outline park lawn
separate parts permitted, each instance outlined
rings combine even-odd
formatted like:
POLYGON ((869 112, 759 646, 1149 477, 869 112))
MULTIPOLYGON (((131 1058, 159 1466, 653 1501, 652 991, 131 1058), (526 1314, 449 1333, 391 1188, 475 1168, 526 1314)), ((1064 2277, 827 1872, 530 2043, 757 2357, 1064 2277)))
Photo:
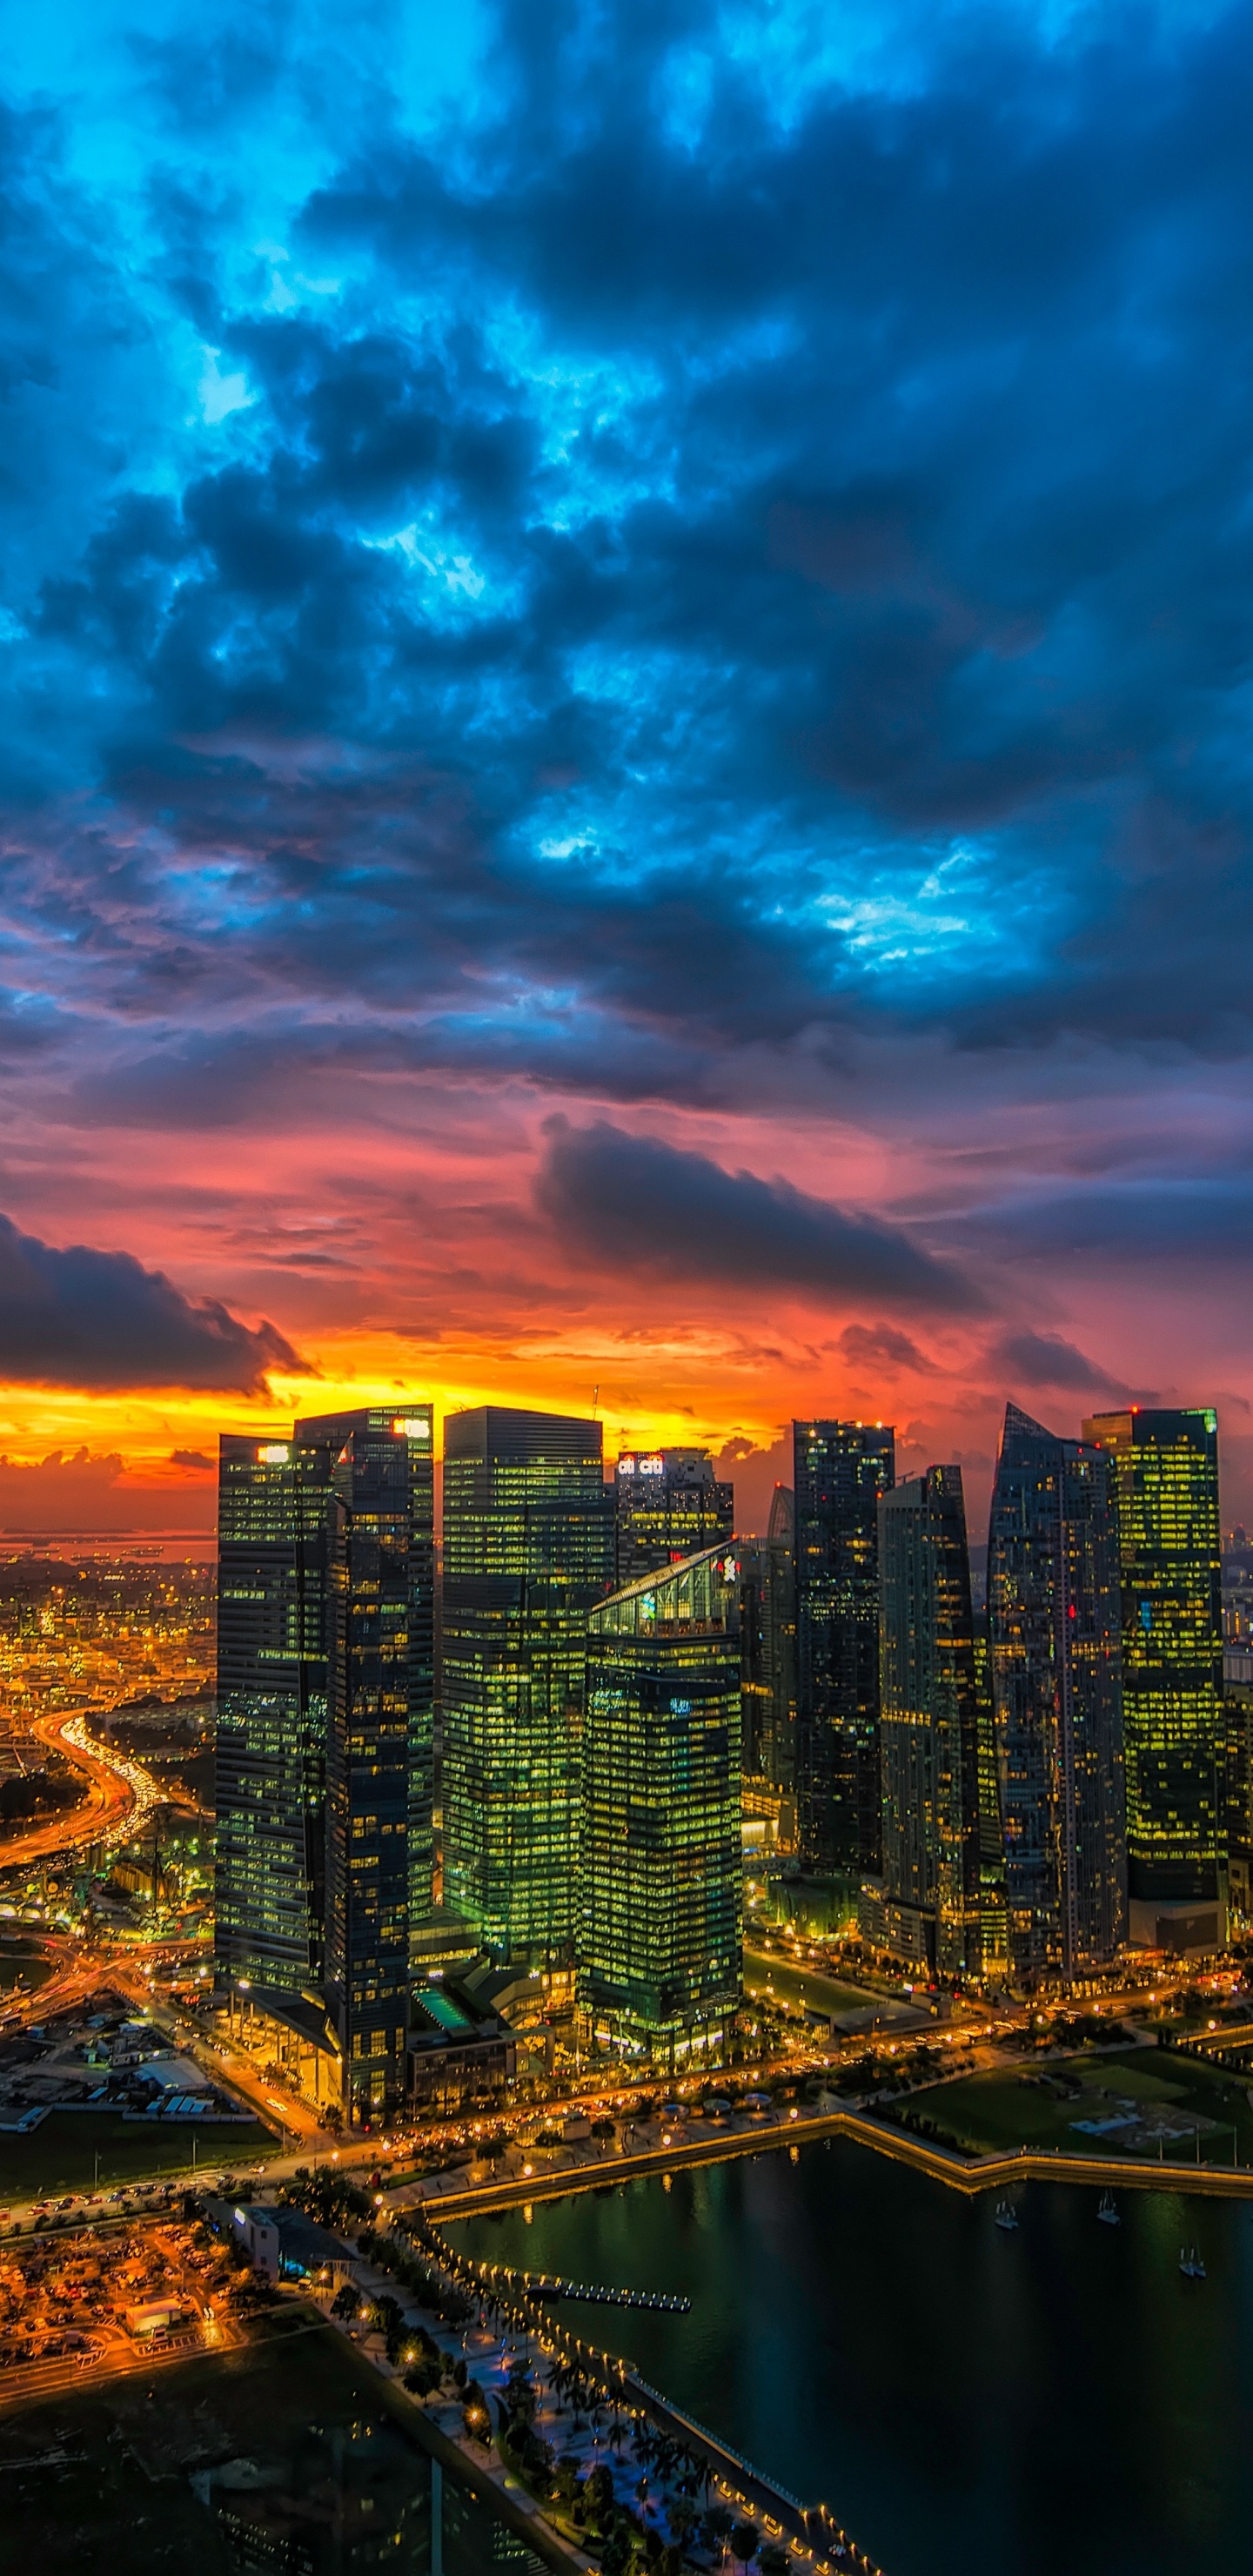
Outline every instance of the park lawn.
MULTIPOLYGON (((1155 2049, 1095 2054, 1050 2061, 1038 2071, 1063 2073, 1081 2082, 1085 2098, 1063 2101, 1007 2070, 982 2073, 912 2094, 902 2107, 931 2119, 968 2151, 981 2154, 1027 2147, 1065 2150, 1077 2154, 1127 2154, 1128 2148, 1117 2132, 1107 2139, 1087 2137, 1072 2127, 1074 2120, 1102 2116, 1118 2098, 1145 2102, 1146 2107, 1173 2103, 1222 2124, 1215 2134, 1201 2137, 1202 2160, 1230 2161, 1233 2123, 1237 2128, 1240 2162, 1253 2162, 1253 2114, 1245 2087, 1221 2069, 1155 2049), (1109 2103, 1092 2098, 1100 2094, 1114 2098, 1109 2103)), ((1171 2150, 1177 2156, 1188 2151, 1180 2141, 1171 2150)))
POLYGON ((117 2185, 186 2171, 194 2161, 204 2172, 237 2171, 275 2146, 275 2136, 260 2120, 244 2124, 207 2122, 125 2122, 116 2112, 54 2112, 27 2134, 0 2133, 0 2205, 95 2187, 106 2190, 117 2185), (98 2184, 95 2159, 100 2158, 98 2184))

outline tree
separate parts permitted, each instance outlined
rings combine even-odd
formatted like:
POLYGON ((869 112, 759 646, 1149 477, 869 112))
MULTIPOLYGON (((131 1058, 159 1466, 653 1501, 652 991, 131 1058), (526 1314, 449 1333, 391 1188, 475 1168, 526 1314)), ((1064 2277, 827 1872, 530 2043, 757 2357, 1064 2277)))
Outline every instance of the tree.
POLYGON ((603 2520, 613 2502, 613 2483, 611 2473, 605 2463, 600 2463, 593 2469, 586 2482, 584 2493, 586 2505, 598 2522, 603 2520))
POLYGON ((725 2542, 734 2525, 734 2518, 728 2509, 718 2504, 712 2504, 706 2510, 703 2517, 703 2528, 708 2544, 716 2550, 719 2564, 725 2554, 725 2542))
POLYGON ((700 2518, 698 2509, 693 2499, 689 2495, 679 2494, 670 2504, 667 2517, 669 2529, 673 2539, 680 2549, 690 2538, 700 2518))
POLYGON ((331 2313, 334 2318, 345 2320, 356 2314, 359 2303, 359 2295, 352 2282, 343 2282, 332 2304, 331 2313))
POLYGON ((729 2543, 733 2557, 746 2568, 758 2548, 759 2535, 756 2525, 748 2518, 734 2524, 729 2536, 729 2543))
POLYGON ((788 2554, 777 2542, 764 2542, 758 2552, 758 2566, 762 2576, 788 2576, 789 2563, 788 2554))

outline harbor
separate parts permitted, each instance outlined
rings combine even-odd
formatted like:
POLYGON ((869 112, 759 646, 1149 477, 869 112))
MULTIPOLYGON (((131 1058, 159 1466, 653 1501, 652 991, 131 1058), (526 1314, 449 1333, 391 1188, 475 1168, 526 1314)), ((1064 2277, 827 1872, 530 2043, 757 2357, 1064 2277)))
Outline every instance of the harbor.
POLYGON ((939 2192, 921 2169, 833 2140, 681 2167, 640 2181, 531 2203, 450 2225, 449 2240, 489 2265, 686 2293, 688 2316, 602 2308, 594 2332, 607 2349, 791 2495, 829 2503, 891 2576, 1055 2576, 1059 2566, 1115 2576, 1203 2576, 1243 2562, 1253 2505, 1253 2464, 1243 2430, 1253 2409, 1253 2214, 1244 2202, 1181 2187, 1130 2190, 1101 2168, 1084 2188, 1059 2184, 1050 2173, 989 2192, 939 2192), (1066 2477, 1045 2492, 1034 2474, 1041 2438, 1066 2464, 1066 2477), (1181 2271, 1180 2249, 1203 2265, 1203 2277, 1181 2271), (1016 2224, 997 2227, 998 2200, 1008 2200, 1016 2224), (1104 2220, 1102 2193, 1112 2196, 1116 2225, 1104 2220))

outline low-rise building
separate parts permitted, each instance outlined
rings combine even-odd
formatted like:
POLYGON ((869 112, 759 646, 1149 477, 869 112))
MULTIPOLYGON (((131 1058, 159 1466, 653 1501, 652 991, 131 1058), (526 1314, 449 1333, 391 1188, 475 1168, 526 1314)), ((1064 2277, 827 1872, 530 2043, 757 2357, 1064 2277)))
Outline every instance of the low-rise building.
POLYGON ((411 1995, 408 2047, 410 2096, 416 2107, 449 2109, 503 2094, 516 2073, 516 2039, 491 1993, 476 1995, 466 1977, 417 1985, 411 1995))

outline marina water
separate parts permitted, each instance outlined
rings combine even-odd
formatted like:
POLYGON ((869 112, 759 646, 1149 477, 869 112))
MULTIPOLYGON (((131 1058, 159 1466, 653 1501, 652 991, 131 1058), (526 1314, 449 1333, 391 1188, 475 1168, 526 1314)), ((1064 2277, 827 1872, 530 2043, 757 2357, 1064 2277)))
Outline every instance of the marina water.
POLYGON ((997 2229, 995 2197, 967 2198, 866 2150, 843 2141, 775 2151, 547 2203, 458 2226, 455 2239, 481 2259, 691 2297, 691 2314, 676 2316, 598 2306, 562 2307, 562 2322, 600 2348, 629 2356, 647 2379, 808 2503, 824 2500, 888 2576, 1228 2576, 1253 2560, 1253 2203, 1142 2192, 1117 2195, 1120 2225, 1100 2224, 1098 2191, 1031 2184, 1013 2198, 1019 2226, 997 2229), (1205 2280, 1180 2276, 1180 2246, 1201 2251, 1205 2280))

